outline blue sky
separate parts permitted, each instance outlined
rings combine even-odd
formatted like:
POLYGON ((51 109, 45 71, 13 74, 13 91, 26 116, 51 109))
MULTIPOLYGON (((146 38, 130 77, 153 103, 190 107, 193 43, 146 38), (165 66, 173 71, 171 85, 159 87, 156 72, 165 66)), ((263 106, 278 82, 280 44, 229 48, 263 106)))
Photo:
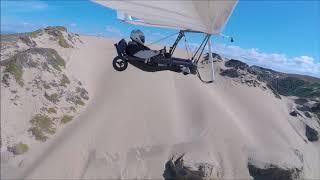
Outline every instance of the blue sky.
MULTIPOLYGON (((240 0, 237 5, 224 30, 224 34, 234 36, 235 42, 231 43, 222 37, 213 37, 214 51, 215 51, 228 57, 242 60, 250 64, 254 64, 286 72, 311 75, 320 77, 320 1, 254 1, 240 0)), ((129 36, 131 30, 138 28, 144 31, 148 42, 154 41, 175 32, 176 30, 136 26, 123 23, 116 19, 116 12, 86 0, 78 1, 74 0, 64 1, 49 0, 43 1, 21 1, 1 0, 1 32, 22 32, 35 30, 39 28, 51 25, 62 25, 67 27, 69 31, 84 34, 95 35, 120 38, 129 36)), ((197 35, 189 35, 187 38, 190 45, 196 45, 200 40, 201 36, 197 35)), ((172 42, 173 38, 161 43, 165 44, 172 42)))

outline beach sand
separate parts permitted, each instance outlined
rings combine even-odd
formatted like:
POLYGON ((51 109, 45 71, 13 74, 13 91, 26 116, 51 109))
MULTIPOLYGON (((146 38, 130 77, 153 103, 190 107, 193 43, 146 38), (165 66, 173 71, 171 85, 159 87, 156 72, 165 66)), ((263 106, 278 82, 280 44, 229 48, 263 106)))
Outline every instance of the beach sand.
MULTIPOLYGON (((88 36, 80 36, 83 43, 71 51, 66 66, 68 73, 81 80, 90 94, 90 99, 86 107, 78 117, 54 137, 42 145, 29 151, 25 156, 23 164, 18 171, 13 172, 7 171, 3 177, 22 177, 28 179, 115 179, 119 178, 128 179, 161 179, 164 169, 165 162, 173 155, 180 155, 185 153, 185 163, 191 166, 195 166, 200 163, 207 163, 213 165, 214 177, 226 179, 246 179, 250 178, 247 165, 250 159, 258 162, 278 164, 283 167, 297 167, 304 166, 304 178, 320 178, 320 173, 317 168, 320 167, 320 143, 306 143, 302 122, 290 116, 286 98, 277 99, 271 91, 248 86, 235 82, 230 79, 219 75, 219 66, 223 65, 216 62, 216 81, 211 84, 204 84, 196 76, 180 74, 166 71, 151 73, 142 71, 130 65, 127 70, 120 72, 115 71, 112 66, 112 61, 116 54, 114 46, 115 40, 88 36), (297 148, 303 155, 303 161, 294 153, 297 148)), ((177 55, 186 55, 180 49, 177 55)))

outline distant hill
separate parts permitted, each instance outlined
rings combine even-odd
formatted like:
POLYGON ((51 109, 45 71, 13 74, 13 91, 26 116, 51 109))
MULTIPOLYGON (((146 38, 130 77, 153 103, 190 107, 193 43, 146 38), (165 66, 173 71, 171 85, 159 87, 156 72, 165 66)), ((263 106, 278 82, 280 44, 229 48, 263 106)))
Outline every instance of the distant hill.
POLYGON ((320 99, 320 78, 305 75, 293 74, 284 73, 254 65, 250 66, 245 63, 234 59, 225 62, 225 66, 231 68, 228 73, 224 70, 225 75, 230 76, 237 77, 242 74, 236 70, 242 70, 257 77, 257 80, 264 82, 270 85, 274 90, 281 95, 286 96, 296 96, 302 98, 306 98, 319 101, 320 99))
POLYGON ((284 73, 261 67, 257 66, 250 66, 245 63, 234 59, 229 60, 224 62, 226 69, 221 69, 220 75, 230 77, 235 79, 239 79, 239 81, 250 86, 260 86, 265 83, 267 88, 271 89, 277 98, 281 99, 280 95, 285 96, 294 96, 295 101, 298 113, 298 110, 305 114, 308 118, 310 112, 311 113, 318 117, 319 124, 320 122, 320 78, 304 75, 292 74, 284 73))
POLYGON ((17 32, 11 31, 1 31, 0 34, 13 34, 17 32))
POLYGON ((259 79, 263 81, 267 82, 275 89, 276 89, 279 94, 286 96, 295 96, 299 97, 315 99, 319 100, 320 94, 320 79, 318 78, 305 75, 291 74, 283 73, 268 69, 257 66, 252 66, 249 68, 249 72, 257 74, 259 79))

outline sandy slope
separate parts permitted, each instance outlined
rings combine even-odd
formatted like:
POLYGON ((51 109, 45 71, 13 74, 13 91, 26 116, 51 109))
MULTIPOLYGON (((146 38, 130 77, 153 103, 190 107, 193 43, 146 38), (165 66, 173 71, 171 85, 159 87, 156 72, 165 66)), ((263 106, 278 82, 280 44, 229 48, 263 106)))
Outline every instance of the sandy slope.
POLYGON ((210 85, 202 84, 196 77, 168 72, 146 73, 131 66, 125 71, 120 73, 113 70, 111 62, 115 54, 112 40, 90 37, 81 37, 85 44, 72 52, 67 67, 73 74, 83 81, 92 97, 88 106, 79 118, 66 127, 60 135, 46 143, 44 148, 29 152, 29 157, 24 164, 24 168, 18 176, 32 179, 37 178, 56 179, 101 178, 161 178, 165 163, 172 154, 186 153, 186 163, 193 164, 206 162, 215 165, 214 172, 217 177, 230 178, 250 178, 247 167, 248 158, 254 158, 259 161, 276 163, 286 167, 305 165, 305 175, 309 178, 319 178, 320 174, 315 167, 320 167, 319 144, 306 143, 303 138, 304 131, 299 129, 299 121, 295 119, 290 119, 286 101, 276 99, 271 92, 249 87, 235 83, 218 75, 216 83, 210 85), (304 155, 304 163, 294 154, 294 149, 300 150, 304 155))

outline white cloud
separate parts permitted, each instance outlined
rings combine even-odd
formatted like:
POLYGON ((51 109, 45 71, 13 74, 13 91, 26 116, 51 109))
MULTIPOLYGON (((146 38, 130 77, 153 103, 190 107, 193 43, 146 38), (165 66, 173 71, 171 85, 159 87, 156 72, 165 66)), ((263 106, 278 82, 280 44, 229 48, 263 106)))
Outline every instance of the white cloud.
POLYGON ((314 64, 314 59, 312 57, 306 56, 302 56, 298 57, 294 57, 293 59, 296 64, 301 65, 310 65, 314 64))
POLYGON ((290 57, 285 54, 273 53, 266 53, 262 52, 258 49, 254 48, 249 49, 245 49, 238 46, 229 46, 222 44, 215 44, 213 47, 213 51, 225 56, 229 58, 237 59, 245 62, 251 65, 258 65, 264 67, 270 68, 276 70, 291 73, 295 73, 316 76, 320 77, 320 62, 315 60, 313 57, 305 56, 290 57))

